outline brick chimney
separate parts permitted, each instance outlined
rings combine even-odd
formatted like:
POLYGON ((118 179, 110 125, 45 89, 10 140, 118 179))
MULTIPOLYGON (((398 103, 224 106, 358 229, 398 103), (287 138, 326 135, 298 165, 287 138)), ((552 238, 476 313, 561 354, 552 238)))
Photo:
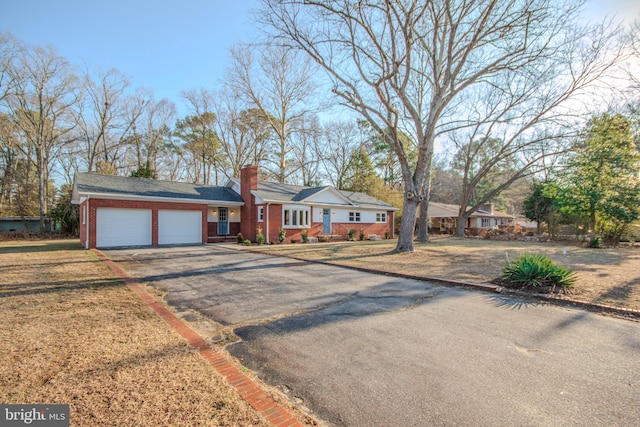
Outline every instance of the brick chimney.
POLYGON ((486 203, 479 206, 478 211, 486 213, 492 213, 492 203, 486 203))
POLYGON ((254 165, 247 165, 240 170, 240 178, 241 196, 244 202, 244 205, 241 209, 241 218, 240 231, 245 239, 255 241, 256 235, 257 212, 254 206, 255 202, 255 198, 251 193, 252 190, 257 190, 258 186, 258 167, 254 165))

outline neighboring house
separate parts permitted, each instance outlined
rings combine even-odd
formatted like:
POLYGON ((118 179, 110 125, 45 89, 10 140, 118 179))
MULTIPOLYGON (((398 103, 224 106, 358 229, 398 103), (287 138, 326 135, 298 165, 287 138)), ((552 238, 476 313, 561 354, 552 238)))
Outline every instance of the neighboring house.
MULTIPOLYGON (((23 232, 40 233, 40 217, 34 216, 32 217, 0 217, 0 232, 23 232)), ((52 231, 51 220, 50 218, 45 218, 45 231, 48 232, 52 231)))
POLYGON ((515 230, 524 233, 537 233, 537 228, 538 224, 536 221, 532 221, 524 217, 519 217, 514 220, 515 230))
POLYGON ((306 230, 309 237, 344 235, 352 228, 367 235, 385 236, 386 232, 393 236, 393 215, 398 209, 365 194, 340 191, 330 186, 313 188, 265 182, 258 182, 257 166, 247 166, 241 170, 240 180, 232 179, 223 187, 81 173, 77 175, 74 183, 72 203, 80 205, 80 241, 86 248, 130 246, 152 246, 170 244, 198 244, 229 240, 241 232, 246 239, 255 241, 259 228, 268 242, 277 242, 280 229, 285 230, 287 240, 301 240, 302 231, 306 230))
MULTIPOLYGON (((506 213, 494 210, 491 204, 485 204, 479 208, 476 212, 472 213, 465 224, 465 229, 468 234, 476 234, 482 230, 489 229, 496 227, 501 228, 505 228, 514 225, 514 221, 513 216, 506 213)), ((442 233, 454 234, 460 209, 460 205, 447 204, 434 202, 430 202, 429 207, 428 216, 433 232, 442 233)))

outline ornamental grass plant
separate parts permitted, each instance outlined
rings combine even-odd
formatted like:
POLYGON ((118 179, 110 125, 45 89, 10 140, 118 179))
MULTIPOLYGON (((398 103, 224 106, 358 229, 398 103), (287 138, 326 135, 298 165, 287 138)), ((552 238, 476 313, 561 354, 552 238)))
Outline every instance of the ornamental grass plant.
POLYGON ((506 286, 524 289, 525 288, 551 288, 552 291, 558 288, 564 290, 572 287, 575 282, 577 277, 575 272, 565 267, 556 264, 546 256, 541 254, 523 254, 512 261, 507 263, 503 268, 501 279, 506 286))

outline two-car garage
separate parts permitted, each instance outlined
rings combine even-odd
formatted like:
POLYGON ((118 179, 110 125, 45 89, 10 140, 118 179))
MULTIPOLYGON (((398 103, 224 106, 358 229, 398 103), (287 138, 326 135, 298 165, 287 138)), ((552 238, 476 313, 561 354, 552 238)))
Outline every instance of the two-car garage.
POLYGON ((209 239, 210 220, 218 209, 239 208, 245 204, 238 192, 230 184, 224 187, 141 178, 94 174, 90 173, 78 173, 75 178, 71 202, 79 206, 79 231, 81 244, 86 248, 106 248, 142 246, 206 244, 209 239))
POLYGON ((203 216, 202 210, 183 210, 157 209, 157 243, 153 243, 153 217, 154 211, 150 209, 100 207, 96 209, 96 247, 148 246, 155 244, 163 245, 168 244, 201 244, 203 240, 202 230, 203 216))

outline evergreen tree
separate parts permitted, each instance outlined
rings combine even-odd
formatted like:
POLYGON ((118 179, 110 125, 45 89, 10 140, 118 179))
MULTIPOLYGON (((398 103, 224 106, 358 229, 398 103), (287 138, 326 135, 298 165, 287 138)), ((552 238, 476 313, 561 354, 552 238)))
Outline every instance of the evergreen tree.
POLYGON ((551 230, 551 224, 554 212, 554 199, 548 195, 547 188, 551 183, 546 182, 535 182, 532 186, 530 195, 524 200, 523 207, 523 213, 528 219, 537 222, 537 234, 541 235, 541 225, 546 222, 551 230))
POLYGON ((382 180, 377 175, 371 159, 364 146, 360 146, 358 150, 354 151, 351 157, 343 190, 358 192, 363 192, 374 196, 378 191, 378 187, 382 184, 382 180))
POLYGON ((574 157, 570 159, 560 195, 563 212, 583 218, 588 225, 591 239, 595 243, 597 234, 601 235, 608 244, 617 244, 621 235, 630 224, 640 218, 640 158, 633 138, 631 124, 628 118, 620 114, 612 115, 605 114, 593 119, 585 140, 574 157))

